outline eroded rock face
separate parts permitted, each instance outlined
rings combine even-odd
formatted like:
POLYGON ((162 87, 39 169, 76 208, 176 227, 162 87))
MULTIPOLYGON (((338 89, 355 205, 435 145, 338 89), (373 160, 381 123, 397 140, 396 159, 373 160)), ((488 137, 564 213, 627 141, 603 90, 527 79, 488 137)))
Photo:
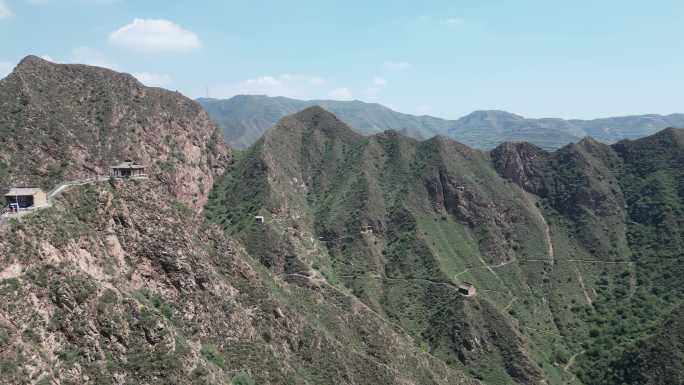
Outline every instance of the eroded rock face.
MULTIPOLYGON (((41 383, 118 384, 230 384, 239 372, 261 384, 303 383, 314 378, 318 384, 479 384, 456 369, 446 367, 442 362, 421 352, 411 339, 352 297, 320 281, 309 288, 270 276, 220 229, 202 222, 189 208, 174 202, 174 196, 157 180, 104 183, 71 188, 51 207, 0 228, 0 361, 3 369, 1 382, 15 384, 41 383)), ((306 273, 293 259, 288 265, 288 271, 306 273)))
POLYGON ((177 93, 157 88, 145 87, 130 75, 92 66, 55 64, 30 55, 20 62, 13 72, 0 82, 0 145, 4 149, 0 155, 0 190, 13 184, 38 185, 50 189, 60 182, 108 174, 110 165, 129 159, 148 166, 148 174, 162 181, 176 198, 197 209, 203 205, 215 177, 221 174, 230 159, 230 151, 223 143, 222 135, 203 109, 195 102, 177 93))
POLYGON ((500 175, 519 185, 524 189, 538 195, 543 195, 545 192, 542 178, 546 168, 548 167, 548 153, 541 149, 529 143, 512 143, 508 142, 504 143, 492 150, 491 155, 495 168, 500 175))

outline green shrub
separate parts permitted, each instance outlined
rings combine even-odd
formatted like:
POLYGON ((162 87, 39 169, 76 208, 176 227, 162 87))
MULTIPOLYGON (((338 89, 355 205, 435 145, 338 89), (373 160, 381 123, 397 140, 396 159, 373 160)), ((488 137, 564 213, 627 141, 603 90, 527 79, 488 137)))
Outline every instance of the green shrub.
POLYGON ((256 384, 254 380, 247 374, 243 372, 244 373, 240 373, 234 377, 233 377, 232 381, 231 381, 233 385, 254 385, 256 384))
POLYGON ((218 351, 214 345, 208 344, 202 346, 200 352, 208 361, 213 363, 222 369, 225 367, 225 360, 222 354, 218 351))

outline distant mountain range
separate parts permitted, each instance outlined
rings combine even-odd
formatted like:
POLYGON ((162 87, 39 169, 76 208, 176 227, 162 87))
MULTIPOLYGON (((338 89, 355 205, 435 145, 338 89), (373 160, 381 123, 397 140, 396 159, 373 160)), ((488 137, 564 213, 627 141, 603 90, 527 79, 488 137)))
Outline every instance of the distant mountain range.
POLYGON ((684 127, 684 114, 658 115, 653 114, 588 120, 549 118, 531 119, 503 111, 491 110, 474 112, 456 120, 449 120, 425 115, 418 116, 396 112, 380 104, 357 101, 305 100, 257 95, 238 95, 228 99, 201 98, 197 100, 223 130, 225 141, 235 148, 243 149, 256 142, 268 128, 272 127, 280 118, 316 105, 321 106, 361 133, 368 135, 388 130, 395 130, 405 135, 419 139, 426 139, 436 135, 448 136, 466 145, 481 149, 490 149, 503 142, 510 141, 526 141, 550 150, 556 149, 587 136, 606 143, 613 143, 623 139, 634 139, 650 135, 666 127, 684 127))
POLYGON ((311 100, 307 101, 282 97, 272 97, 261 95, 238 95, 228 99, 221 99, 201 98, 197 100, 223 130, 225 141, 235 148, 244 149, 257 141, 267 129, 271 127, 284 116, 292 114, 313 106, 320 106, 336 115, 346 123, 363 134, 372 134, 391 129, 412 137, 420 139, 427 139, 437 134, 446 135, 453 122, 429 116, 417 116, 396 112, 380 104, 355 101, 311 100))

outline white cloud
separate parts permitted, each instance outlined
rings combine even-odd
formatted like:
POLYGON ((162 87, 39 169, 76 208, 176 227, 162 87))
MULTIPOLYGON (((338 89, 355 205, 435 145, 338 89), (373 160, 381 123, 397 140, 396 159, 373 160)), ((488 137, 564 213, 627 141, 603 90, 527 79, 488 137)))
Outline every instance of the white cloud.
POLYGON ((442 21, 442 23, 447 25, 450 26, 455 26, 460 25, 464 23, 464 21, 462 18, 456 17, 450 17, 452 18, 448 18, 442 21))
POLYGON ((14 67, 13 63, 7 62, 0 62, 0 79, 5 77, 10 73, 11 73, 14 67))
POLYGON ((197 35, 190 31, 184 29, 178 25, 170 21, 162 19, 136 19, 130 23, 112 32, 109 36, 110 43, 122 47, 145 52, 159 52, 186 51, 198 48, 202 45, 197 35))
POLYGON ((133 73, 133 76, 139 80, 143 84, 150 87, 166 87, 173 82, 170 75, 150 72, 139 72, 137 73, 133 73))
POLYGON ((384 63, 385 70, 386 69, 396 71, 401 71, 410 69, 413 66, 409 63, 404 61, 388 61, 384 63))
POLYGON ((388 83, 385 78, 379 76, 375 76, 372 80, 371 85, 364 90, 365 97, 369 99, 374 100, 378 99, 378 95, 382 90, 388 83))
POLYGON ((352 98, 352 94, 351 90, 345 87, 340 87, 342 88, 336 88, 329 92, 328 96, 333 99, 342 100, 351 100, 352 98))
POLYGON ((12 16, 13 16, 13 14, 9 7, 7 5, 4 0, 0 0, 0 19, 8 18, 12 16))
POLYGON ((240 94, 253 94, 275 96, 281 96, 305 99, 321 97, 324 93, 321 87, 327 84, 327 80, 319 76, 314 76, 299 74, 282 74, 277 76, 267 75, 241 81, 235 84, 224 86, 218 86, 212 87, 212 96, 217 97, 229 97, 240 94))
POLYGON ((75 48, 72 52, 72 61, 78 63, 101 67, 107 68, 115 70, 119 67, 112 63, 108 57, 99 51, 93 48, 83 46, 75 48))
POLYGON ((387 80, 381 77, 377 76, 373 78, 373 85, 379 87, 383 87, 387 85, 387 80))
POLYGON ((48 55, 44 55, 46 54, 40 56, 41 59, 46 60, 51 62, 56 63, 56 62, 53 58, 48 55))

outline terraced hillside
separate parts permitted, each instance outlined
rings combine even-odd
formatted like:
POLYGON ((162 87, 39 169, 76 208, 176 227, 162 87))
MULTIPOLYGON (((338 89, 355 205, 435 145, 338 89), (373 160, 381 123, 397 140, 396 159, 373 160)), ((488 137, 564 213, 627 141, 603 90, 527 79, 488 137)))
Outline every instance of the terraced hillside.
POLYGON ((588 138, 551 153, 529 144, 504 144, 489 152, 478 151, 439 136, 421 143, 390 131, 368 137, 357 134, 333 115, 320 108, 310 108, 283 119, 239 159, 211 194, 206 215, 245 243, 248 251, 273 273, 294 277, 319 274, 342 290, 348 290, 376 312, 410 333, 421 348, 453 367, 465 370, 489 384, 538 383, 611 384, 611 369, 624 351, 655 334, 659 323, 682 299, 677 278, 673 277, 681 259, 682 225, 682 131, 670 129, 645 139, 608 146, 588 138), (478 294, 474 297, 461 297, 455 287, 462 282, 474 283, 478 294), (266 224, 255 223, 254 215, 264 215, 266 224))

